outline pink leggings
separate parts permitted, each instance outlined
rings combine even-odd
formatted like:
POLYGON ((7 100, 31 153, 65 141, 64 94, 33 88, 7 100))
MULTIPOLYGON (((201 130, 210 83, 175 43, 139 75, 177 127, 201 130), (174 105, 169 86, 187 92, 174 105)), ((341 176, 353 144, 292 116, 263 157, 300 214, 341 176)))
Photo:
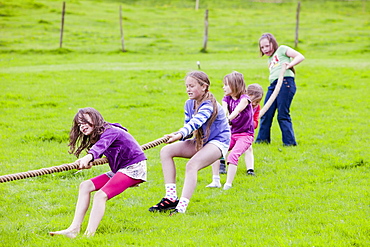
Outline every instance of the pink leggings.
POLYGON ((117 172, 112 178, 105 174, 100 175, 91 179, 90 179, 93 183, 95 187, 96 191, 100 189, 105 192, 108 197, 108 199, 110 199, 126 190, 126 189, 135 185, 143 182, 143 180, 139 179, 134 179, 126 175, 121 172, 117 172))
POLYGON ((247 133, 234 133, 236 134, 232 134, 229 149, 230 152, 227 158, 227 163, 232 163, 230 164, 238 165, 238 162, 241 155, 251 146, 255 136, 247 133))

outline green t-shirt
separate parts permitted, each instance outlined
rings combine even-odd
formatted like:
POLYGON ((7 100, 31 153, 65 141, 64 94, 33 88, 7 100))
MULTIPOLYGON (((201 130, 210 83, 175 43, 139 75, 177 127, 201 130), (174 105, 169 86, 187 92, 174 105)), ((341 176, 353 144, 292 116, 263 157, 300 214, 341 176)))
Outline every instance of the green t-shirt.
MULTIPOLYGON (((270 83, 271 83, 277 79, 278 79, 283 62, 284 63, 289 63, 291 62, 291 58, 286 55, 286 52, 289 47, 284 45, 281 45, 269 59, 268 61, 270 73, 269 79, 270 83)), ((284 77, 294 77, 294 74, 292 70, 288 69, 285 72, 284 77)))

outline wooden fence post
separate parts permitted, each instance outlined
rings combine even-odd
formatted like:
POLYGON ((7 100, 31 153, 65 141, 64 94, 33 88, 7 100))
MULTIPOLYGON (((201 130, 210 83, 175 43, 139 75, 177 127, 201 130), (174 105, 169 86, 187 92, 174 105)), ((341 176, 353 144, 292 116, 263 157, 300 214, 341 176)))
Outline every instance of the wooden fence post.
POLYGON ((63 2, 62 17, 61 24, 60 39, 60 48, 62 48, 63 36, 64 28, 64 24, 65 8, 65 2, 63 2))
POLYGON ((201 51, 202 52, 204 52, 205 53, 207 48, 208 34, 208 9, 206 9, 205 12, 205 25, 204 38, 203 47, 201 51))
POLYGON ((124 47, 124 36, 123 32, 122 17, 122 8, 120 4, 119 12, 120 26, 121 39, 122 51, 122 52, 126 52, 125 48, 124 47))
POLYGON ((297 6, 296 17, 296 25, 295 40, 295 48, 297 48, 298 44, 298 38, 299 26, 299 22, 300 6, 301 2, 299 1, 297 6))
POLYGON ((199 8, 199 0, 196 0, 195 9, 196 10, 200 9, 199 8))

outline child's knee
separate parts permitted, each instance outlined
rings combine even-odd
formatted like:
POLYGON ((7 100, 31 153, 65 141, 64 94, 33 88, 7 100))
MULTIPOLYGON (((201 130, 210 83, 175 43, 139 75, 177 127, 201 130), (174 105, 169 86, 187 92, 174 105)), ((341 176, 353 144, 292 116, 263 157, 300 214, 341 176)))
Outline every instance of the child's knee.
POLYGON ((235 153, 230 153, 227 158, 227 163, 232 164, 233 164, 237 165, 239 160, 240 155, 239 155, 235 153))
POLYGON ((186 173, 188 173, 199 172, 197 171, 201 169, 197 166, 197 164, 192 162, 188 162, 186 165, 186 173))
POLYGON ((160 150, 160 157, 164 158, 163 157, 171 156, 171 151, 172 147, 169 145, 165 146, 160 150))
POLYGON ((91 180, 88 180, 81 182, 79 187, 80 191, 89 192, 91 192, 95 190, 95 187, 92 181, 91 180))
POLYGON ((106 201, 108 200, 108 196, 107 195, 104 191, 100 190, 96 192, 94 196, 94 200, 102 200, 106 201))

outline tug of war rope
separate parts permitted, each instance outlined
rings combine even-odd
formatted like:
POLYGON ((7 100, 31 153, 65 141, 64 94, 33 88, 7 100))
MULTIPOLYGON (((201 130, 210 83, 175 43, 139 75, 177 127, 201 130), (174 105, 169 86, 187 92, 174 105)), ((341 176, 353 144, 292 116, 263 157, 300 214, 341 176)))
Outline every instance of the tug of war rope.
MULTIPOLYGON (((0 183, 1 183, 33 177, 54 173, 76 169, 78 168, 78 164, 74 163, 66 164, 57 166, 30 171, 0 176, 0 183)), ((283 63, 279 76, 277 84, 274 91, 266 103, 260 111, 259 118, 261 118, 267 111, 276 98, 280 90, 286 69, 286 65, 283 63)), ((142 145, 141 147, 143 151, 157 146, 168 141, 169 137, 165 136, 148 143, 142 145)), ((90 163, 94 166, 101 165, 109 162, 106 157, 102 157, 104 158, 97 159, 90 163)))
MULTIPOLYGON (((0 183, 8 182, 10 181, 17 180, 44 175, 59 172, 71 170, 76 169, 78 168, 78 164, 74 163, 69 163, 71 164, 63 164, 63 165, 46 168, 42 168, 42 169, 24 172, 13 174, 0 176, 0 183)), ((168 141, 168 137, 165 136, 163 137, 155 140, 151 142, 145 144, 141 146, 141 147, 143 151, 152 148, 168 141)), ((102 157, 104 158, 97 159, 92 162, 91 162, 93 166, 101 165, 107 163, 108 163, 108 159, 106 157, 102 157)))

